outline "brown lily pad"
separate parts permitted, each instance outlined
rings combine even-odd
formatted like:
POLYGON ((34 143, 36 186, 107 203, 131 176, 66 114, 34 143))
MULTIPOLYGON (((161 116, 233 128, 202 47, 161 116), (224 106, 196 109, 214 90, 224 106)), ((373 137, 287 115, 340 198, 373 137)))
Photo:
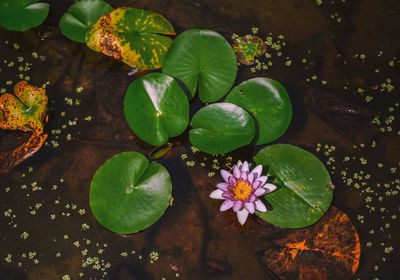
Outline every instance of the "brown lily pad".
POLYGON ((31 156, 39 150, 47 138, 49 136, 45 133, 40 134, 32 134, 30 138, 24 143, 19 146, 13 150, 5 152, 0 153, 0 173, 6 173, 10 172, 13 168, 31 156))
POLYGON ((358 233, 347 215, 340 210, 332 206, 323 218, 318 223, 311 227, 299 230, 289 231, 285 238, 280 239, 275 242, 275 246, 264 251, 261 262, 267 269, 271 271, 281 279, 317 279, 321 280, 336 279, 349 279, 354 275, 358 268, 360 256, 360 245, 358 233))

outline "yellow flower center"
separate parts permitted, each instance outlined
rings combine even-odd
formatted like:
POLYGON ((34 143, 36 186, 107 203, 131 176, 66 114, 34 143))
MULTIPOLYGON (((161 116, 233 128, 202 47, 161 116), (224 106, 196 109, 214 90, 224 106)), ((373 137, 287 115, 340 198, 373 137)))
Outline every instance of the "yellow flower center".
POLYGON ((244 200, 250 196, 252 189, 251 185, 248 184, 243 181, 238 181, 238 182, 234 187, 232 191, 235 197, 240 200, 244 200))

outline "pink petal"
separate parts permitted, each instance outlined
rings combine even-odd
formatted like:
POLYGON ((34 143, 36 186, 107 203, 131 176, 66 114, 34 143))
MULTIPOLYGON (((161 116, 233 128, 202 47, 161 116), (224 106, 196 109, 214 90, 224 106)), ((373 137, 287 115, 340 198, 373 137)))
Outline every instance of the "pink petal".
POLYGON ((247 177, 247 179, 250 185, 252 185, 254 181, 254 174, 253 173, 249 173, 247 177))
POLYGON ((254 174, 254 178, 257 178, 261 176, 262 170, 262 165, 259 165, 255 167, 250 173, 253 173, 254 174))
POLYGON ((243 166, 242 164, 241 171, 244 172, 249 172, 249 166, 247 161, 244 161, 243 166))
POLYGON ((259 188, 261 185, 261 181, 256 180, 252 185, 252 189, 254 189, 254 190, 259 188))
POLYGON ((247 181, 248 177, 247 172, 241 172, 241 180, 246 181, 247 181))
POLYGON ((263 188, 259 188, 255 190, 253 194, 258 197, 259 196, 264 195, 267 191, 263 188))
POLYGON ((267 209, 261 200, 258 199, 254 202, 256 210, 262 212, 267 212, 267 209))
POLYGON ((240 177, 241 173, 239 168, 235 165, 233 169, 233 174, 234 178, 239 179, 240 179, 240 177))
POLYGON ((254 213, 255 209, 254 203, 250 202, 246 202, 248 203, 244 203, 244 206, 249 213, 252 214, 254 213))
POLYGON ((234 201, 228 199, 226 200, 222 203, 220 207, 220 211, 225 211, 229 209, 233 206, 234 202, 234 201))
POLYGON ((222 197, 230 199, 231 199, 235 196, 229 191, 224 191, 222 195, 222 197))
POLYGON ((228 182, 231 186, 235 186, 237 183, 237 179, 236 178, 232 176, 232 177, 229 178, 229 182, 228 182))
POLYGON ((265 188, 268 194, 269 193, 277 189, 277 186, 269 183, 268 183, 263 186, 264 190, 265 188))
POLYGON ((237 212, 237 217, 240 224, 243 225, 246 221, 249 213, 244 207, 243 209, 237 212))
POLYGON ((219 183, 215 186, 218 188, 224 191, 226 191, 228 186, 228 184, 226 183, 219 183))
POLYGON ((214 190, 212 193, 210 193, 209 197, 215 199, 226 199, 222 196, 223 192, 223 191, 219 189, 214 190))
POLYGON ((247 201, 250 202, 254 202, 256 200, 256 196, 253 194, 251 195, 250 196, 247 201))
POLYGON ((260 184, 261 188, 266 182, 268 178, 268 176, 262 176, 258 178, 257 177, 257 181, 260 181, 261 182, 261 186, 260 184))
POLYGON ((239 200, 236 200, 233 205, 233 211, 236 212, 242 208, 243 204, 243 202, 239 200))
POLYGON ((221 169, 220 173, 225 182, 229 183, 227 182, 229 182, 229 178, 232 177, 232 174, 225 170, 221 169))

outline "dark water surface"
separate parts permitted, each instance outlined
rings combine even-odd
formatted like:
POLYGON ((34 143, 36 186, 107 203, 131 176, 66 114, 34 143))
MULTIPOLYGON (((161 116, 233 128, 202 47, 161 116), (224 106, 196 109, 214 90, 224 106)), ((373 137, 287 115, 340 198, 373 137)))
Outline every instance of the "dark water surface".
MULTIPOLYGON (((214 158, 221 166, 227 159, 193 152, 186 133, 174 140, 180 142, 166 158, 159 161, 171 173, 174 203, 157 223, 140 233, 128 236, 118 235, 108 231, 95 221, 89 207, 89 190, 92 177, 99 166, 114 154, 125 151, 136 151, 148 155, 152 148, 134 135, 125 120, 122 108, 126 89, 138 76, 128 76, 129 67, 104 55, 93 52, 84 45, 70 41, 61 34, 57 26, 60 17, 74 1, 51 1, 51 14, 44 24, 49 28, 54 25, 54 32, 43 40, 38 37, 38 29, 20 33, 0 29, 0 87, 12 92, 12 85, 20 80, 19 73, 30 76, 29 83, 39 86, 49 82, 46 88, 50 104, 48 130, 50 135, 46 145, 39 152, 7 174, 0 174, 0 279, 73 279, 205 279, 280 279, 263 257, 265 252, 276 245, 274 241, 291 232, 268 224, 251 216, 243 227, 239 225, 233 212, 219 212, 219 202, 209 199, 208 195, 221 179, 217 170, 212 167, 214 158), (31 63, 26 72, 17 68, 27 63, 31 63)), ((240 35, 251 34, 253 26, 259 28, 257 35, 264 39, 269 35, 276 44, 267 49, 272 58, 259 58, 264 64, 270 64, 267 70, 251 70, 252 66, 240 66, 236 84, 252 77, 265 76, 278 80, 287 88, 294 107, 293 119, 288 131, 275 143, 288 143, 300 146, 314 153, 327 165, 336 186, 333 205, 347 214, 359 233, 361 245, 360 266, 353 279, 399 279, 399 192, 400 128, 399 116, 400 63, 400 2, 396 0, 376 0, 318 1, 283 0, 279 1, 219 1, 152 0, 146 1, 108 1, 113 7, 130 6, 159 12, 172 22, 177 33, 193 28, 208 28, 218 31, 230 41, 233 33, 240 35)), ((26 135, 0 130, 0 150, 5 151, 22 141, 26 135)), ((231 153, 233 160, 251 160, 261 147, 248 147, 231 153)), ((333 264, 318 262, 310 265, 322 271, 333 264)), ((202 106, 197 99, 191 103, 192 114, 202 106)), ((326 275, 326 279, 338 279, 339 273, 326 275)))

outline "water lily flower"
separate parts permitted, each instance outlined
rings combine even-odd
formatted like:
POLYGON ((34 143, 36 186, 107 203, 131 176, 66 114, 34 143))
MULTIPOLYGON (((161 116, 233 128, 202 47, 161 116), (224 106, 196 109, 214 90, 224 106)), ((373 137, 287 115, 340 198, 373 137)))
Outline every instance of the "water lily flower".
POLYGON ((258 197, 264 195, 273 191, 277 188, 274 184, 266 183, 268 176, 261 176, 262 172, 262 165, 258 165, 251 171, 249 171, 249 166, 247 161, 243 162, 239 161, 233 168, 233 172, 231 173, 225 170, 221 170, 221 175, 225 182, 220 183, 216 185, 217 189, 213 191, 210 195, 211 198, 224 200, 220 207, 220 211, 225 211, 231 208, 237 213, 237 217, 240 224, 243 225, 247 219, 249 213, 254 214, 255 210, 266 213, 267 209, 263 203, 258 197))

